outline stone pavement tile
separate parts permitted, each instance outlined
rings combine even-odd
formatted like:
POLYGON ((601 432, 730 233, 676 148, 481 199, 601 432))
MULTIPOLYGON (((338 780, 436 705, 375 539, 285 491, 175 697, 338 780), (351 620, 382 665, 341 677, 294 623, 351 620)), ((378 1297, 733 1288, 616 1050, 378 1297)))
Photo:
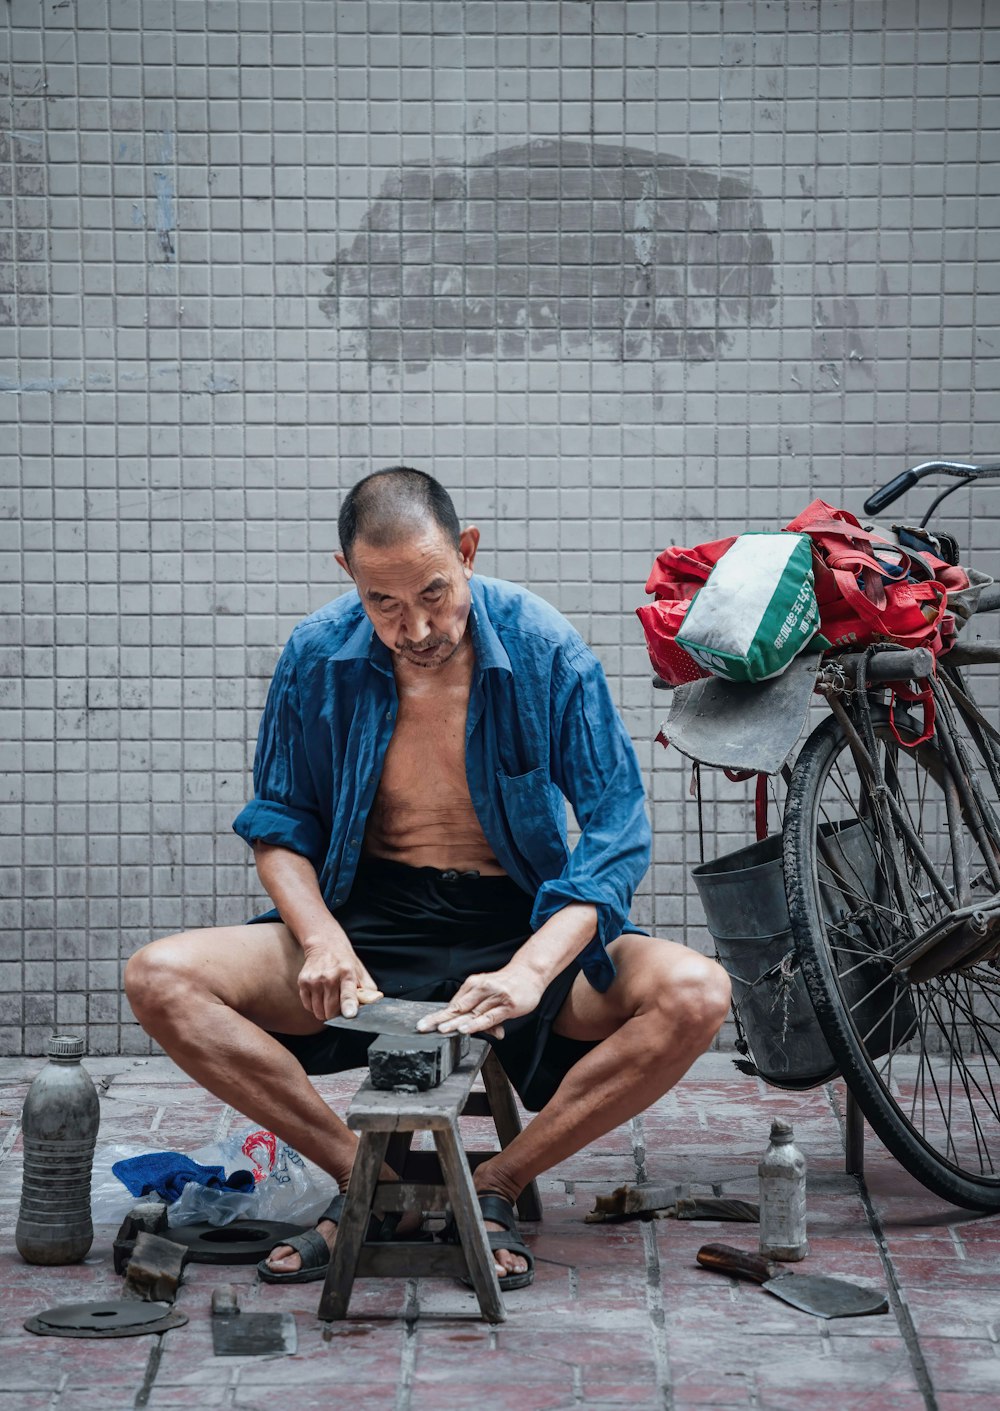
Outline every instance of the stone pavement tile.
POLYGON ((986 1296, 994 1297, 1000 1290, 1000 1262, 992 1257, 960 1258, 955 1255, 949 1258, 905 1252, 899 1253, 890 1245, 891 1259, 901 1286, 905 1289, 916 1288, 977 1291, 986 1296))
MULTIPOLYGON (((331 1376, 326 1384, 300 1389, 294 1379, 290 1385, 295 1389, 274 1404, 277 1393, 270 1393, 267 1400, 262 1400, 260 1385, 254 1380, 240 1383, 232 1393, 233 1400, 222 1403, 227 1407, 231 1406, 240 1411, 274 1411, 287 1405, 291 1411, 334 1411, 351 1403, 360 1411, 396 1411, 397 1393, 395 1382, 387 1378, 385 1384, 377 1387, 365 1387, 356 1394, 331 1368, 331 1376)), ((164 1411, 174 1411, 169 1403, 164 1403, 164 1411)))
POLYGON ((12 1390, 0 1389, 0 1411, 51 1411, 53 1403, 53 1393, 49 1390, 12 1390))
MULTIPOLYGON (((921 1400, 905 1346, 900 1339, 872 1340, 867 1345, 852 1339, 826 1341, 818 1336, 810 1351, 797 1339, 756 1338, 750 1346, 742 1339, 742 1355, 754 1380, 760 1406, 779 1411, 800 1411, 804 1405, 839 1407, 881 1406, 891 1397, 918 1398, 913 1404, 915 1411, 921 1400)), ((734 1364, 734 1351, 725 1340, 712 1344, 712 1363, 716 1367, 734 1364)), ((679 1375, 684 1366, 671 1348, 671 1365, 679 1375)))
POLYGON ((920 1347, 935 1391, 976 1392, 991 1399, 994 1405, 1000 1397, 1000 1358, 997 1354, 996 1344, 990 1342, 936 1337, 924 1334, 920 1339, 920 1347))
MULTIPOLYGON (((516 1390, 512 1390, 510 1380, 502 1374, 498 1380, 468 1379, 464 1376, 446 1379, 437 1377, 429 1378, 419 1372, 413 1380, 409 1405, 411 1411, 467 1411, 497 1403, 516 1405, 518 1411, 576 1411, 578 1404, 570 1382, 533 1382, 528 1384, 516 1383, 516 1390)), ((370 1411, 367 1398, 362 1411, 370 1411)), ((394 1407, 394 1400, 386 1402, 387 1407, 394 1407)))
POLYGON ((83 1387, 138 1388, 144 1378, 149 1352, 155 1340, 148 1336, 113 1339, 71 1339, 33 1335, 12 1322, 4 1322, 4 1335, 0 1340, 0 1365, 3 1369, 4 1388, 7 1392, 36 1391, 46 1387, 51 1392, 62 1385, 68 1376, 71 1385, 83 1387))
MULTIPOLYGON (((212 1411, 212 1408, 232 1405, 229 1397, 229 1382, 215 1386, 200 1385, 191 1387, 178 1386, 165 1381, 159 1373, 151 1388, 146 1405, 147 1411, 203 1411, 212 1411)), ((74 1407, 68 1404, 65 1411, 75 1411, 74 1407)))
POLYGON ((985 1402, 982 1393, 973 1391, 965 1392, 954 1392, 944 1391, 936 1395, 936 1401, 937 1411, 990 1411, 989 1403, 985 1402))
MULTIPOLYGON (((800 1411, 811 1400, 817 1411, 864 1411, 926 1411, 927 1403, 919 1390, 888 1390, 883 1387, 870 1388, 846 1381, 842 1383, 835 1382, 816 1387, 811 1395, 802 1400, 799 1392, 789 1394, 781 1388, 760 1387, 755 1407, 761 1411, 800 1411)), ((980 1404, 979 1411, 986 1411, 980 1404)))
POLYGON ((963 1291, 950 1289, 945 1297, 935 1288, 914 1288, 903 1289, 903 1295, 914 1327, 919 1338, 925 1335, 948 1339, 968 1338, 986 1341, 991 1338, 991 1329, 1000 1326, 1000 1288, 988 1293, 975 1286, 963 1291))

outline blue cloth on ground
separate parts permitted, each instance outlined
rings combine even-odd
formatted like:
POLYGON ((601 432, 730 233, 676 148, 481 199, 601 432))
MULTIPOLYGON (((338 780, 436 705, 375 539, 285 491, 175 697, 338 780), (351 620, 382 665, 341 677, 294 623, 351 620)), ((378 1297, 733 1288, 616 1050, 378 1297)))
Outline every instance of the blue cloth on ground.
POLYGON ((223 1166, 208 1166, 197 1163, 181 1153, 170 1151, 157 1151, 118 1161, 112 1165, 112 1172, 127 1188, 133 1196, 143 1196, 155 1191, 170 1204, 180 1196, 185 1185, 192 1182, 211 1188, 248 1192, 254 1190, 253 1172, 243 1169, 236 1169, 227 1177, 223 1166))

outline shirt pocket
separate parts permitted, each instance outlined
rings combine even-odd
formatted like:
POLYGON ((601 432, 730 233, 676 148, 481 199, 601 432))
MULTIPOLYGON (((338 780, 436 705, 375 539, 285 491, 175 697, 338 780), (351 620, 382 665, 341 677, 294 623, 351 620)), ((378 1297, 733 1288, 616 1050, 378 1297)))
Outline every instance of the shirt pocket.
POLYGON ((509 775, 497 769, 497 776, 505 817, 516 849, 529 863, 542 880, 551 879, 562 872, 567 859, 565 802, 561 793, 552 783, 546 768, 539 767, 524 774, 509 775))

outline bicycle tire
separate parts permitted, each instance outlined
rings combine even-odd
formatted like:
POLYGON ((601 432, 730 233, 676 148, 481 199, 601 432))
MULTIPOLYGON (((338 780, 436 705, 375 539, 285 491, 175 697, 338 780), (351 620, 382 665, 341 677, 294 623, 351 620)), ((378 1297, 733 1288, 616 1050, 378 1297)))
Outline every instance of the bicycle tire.
MULTIPOLYGON (((831 715, 811 733, 795 764, 784 813, 783 863, 793 938, 817 1019, 844 1079, 874 1131, 897 1160, 930 1191, 959 1206, 982 1211, 1000 1211, 1000 972, 985 963, 915 984, 904 974, 893 975, 887 957, 898 957, 913 940, 915 915, 922 927, 931 923, 939 897, 915 855, 892 855, 892 845, 881 841, 843 726, 831 715), (867 994, 862 1004, 850 989, 860 984, 867 994), (849 847, 861 861, 844 864, 849 847)), ((888 710, 873 704, 871 714, 880 754, 892 761, 891 786, 900 801, 912 783, 922 826, 927 798, 939 810, 945 807, 944 783, 955 779, 946 760, 953 757, 941 735, 952 728, 940 713, 934 740, 913 750, 896 747, 888 710)), ((939 828, 918 834, 928 850, 938 845, 944 865, 953 860, 951 842, 939 828)), ((916 723, 897 711, 896 727, 917 734, 916 723)), ((969 871, 973 887, 986 888, 981 871, 969 871)), ((963 731, 962 745, 975 756, 976 742, 963 731)), ((963 842, 974 845, 963 813, 963 842)), ((976 844, 971 866, 983 860, 976 844)))

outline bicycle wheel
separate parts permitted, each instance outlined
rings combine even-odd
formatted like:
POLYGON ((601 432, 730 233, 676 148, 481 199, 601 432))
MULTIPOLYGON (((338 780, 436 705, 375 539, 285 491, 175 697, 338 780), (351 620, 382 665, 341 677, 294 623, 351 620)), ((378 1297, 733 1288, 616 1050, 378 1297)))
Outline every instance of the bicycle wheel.
MULTIPOLYGON (((990 742, 975 738, 947 707, 938 713, 938 727, 931 743, 904 749, 893 734, 886 708, 872 705, 872 721, 883 779, 898 808, 891 826, 875 806, 840 722, 831 716, 810 735, 796 763, 784 812, 784 871, 794 940, 816 1015, 838 1066, 873 1129, 904 1167, 934 1193, 963 1207, 1000 1210, 1000 975, 992 958, 956 964, 920 980, 892 966, 962 901, 978 907, 998 893, 996 761, 982 756, 990 742), (974 806, 953 785, 973 773, 980 799, 974 806)), ((916 722, 898 710, 895 725, 904 739, 919 737, 916 722)))

